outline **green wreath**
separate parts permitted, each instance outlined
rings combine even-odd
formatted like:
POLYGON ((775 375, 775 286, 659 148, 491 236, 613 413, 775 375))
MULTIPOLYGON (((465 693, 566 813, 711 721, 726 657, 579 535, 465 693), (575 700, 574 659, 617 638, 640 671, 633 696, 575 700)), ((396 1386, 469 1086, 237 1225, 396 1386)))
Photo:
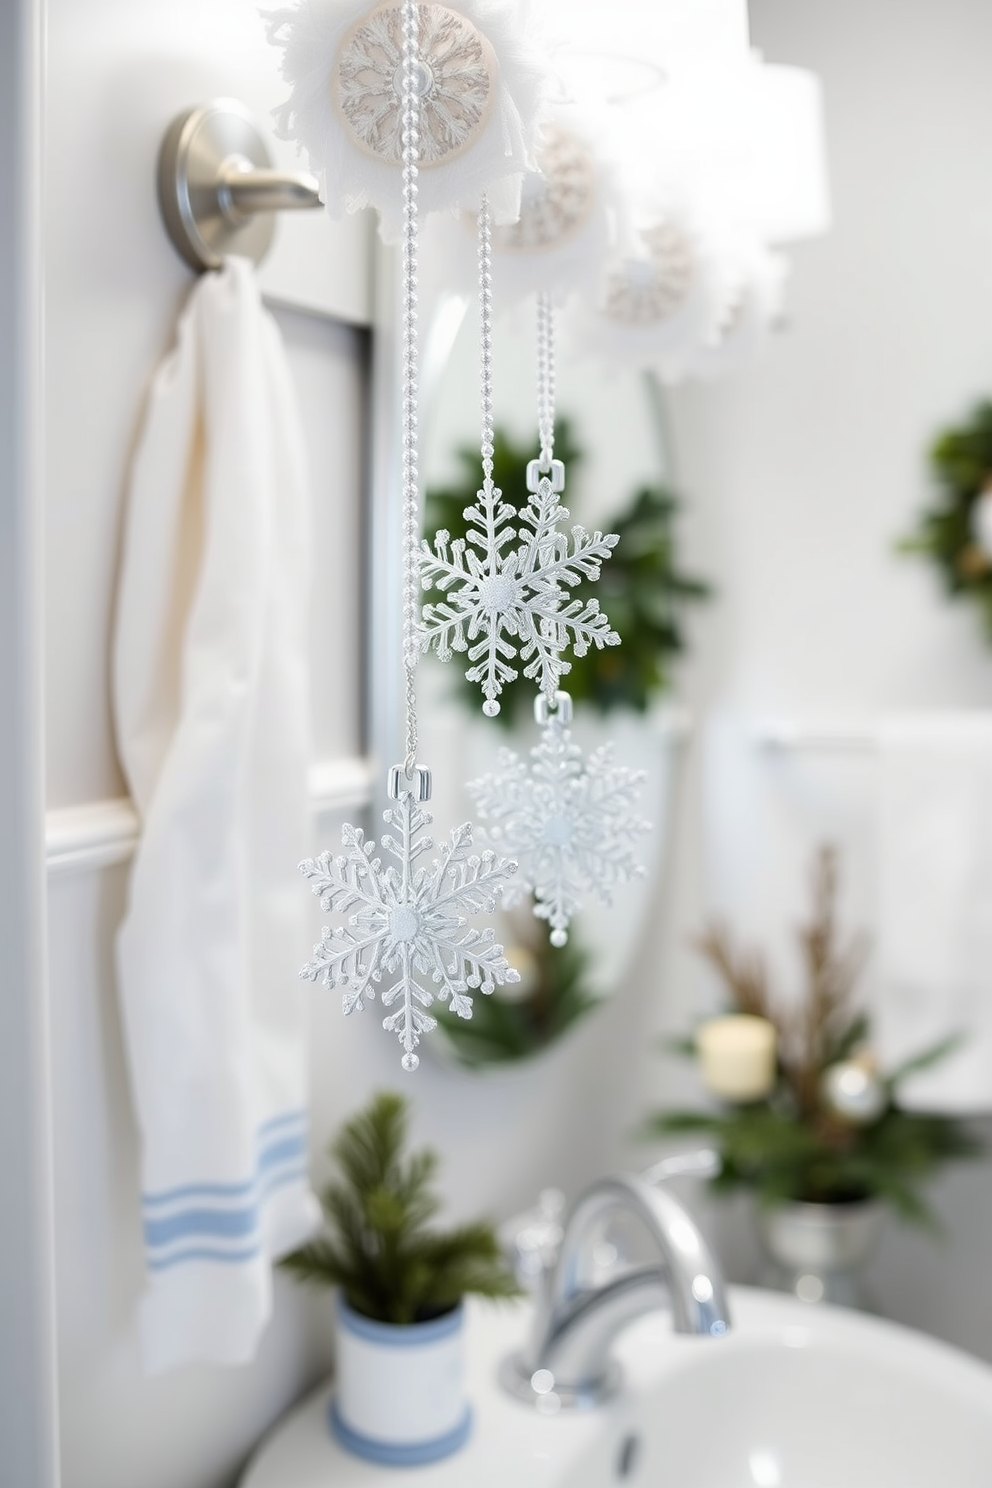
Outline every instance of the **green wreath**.
POLYGON ((915 530, 899 542, 901 552, 926 555, 939 567, 947 593, 969 599, 978 604, 986 637, 992 642, 992 557, 976 538, 975 508, 979 498, 992 491, 992 402, 984 401, 976 407, 967 423, 948 429, 937 438, 929 451, 929 463, 940 491, 936 501, 922 512, 915 530))

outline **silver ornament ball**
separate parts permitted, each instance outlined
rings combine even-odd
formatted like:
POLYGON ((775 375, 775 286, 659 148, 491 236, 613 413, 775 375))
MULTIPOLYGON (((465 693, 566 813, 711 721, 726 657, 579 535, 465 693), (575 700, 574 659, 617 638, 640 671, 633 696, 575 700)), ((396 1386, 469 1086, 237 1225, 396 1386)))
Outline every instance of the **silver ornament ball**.
POLYGON ((857 1061, 842 1061, 828 1068, 823 1074, 821 1088, 825 1103, 832 1112, 852 1125, 869 1125, 881 1115, 886 1105, 886 1094, 883 1084, 873 1072, 857 1061))

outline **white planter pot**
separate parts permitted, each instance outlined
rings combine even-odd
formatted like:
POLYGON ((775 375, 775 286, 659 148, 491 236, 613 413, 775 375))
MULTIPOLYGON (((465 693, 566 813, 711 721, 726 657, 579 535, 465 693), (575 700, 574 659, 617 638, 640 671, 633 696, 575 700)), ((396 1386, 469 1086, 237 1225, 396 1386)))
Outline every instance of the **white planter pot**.
POLYGON ((341 1445, 356 1455, 385 1465, 412 1466, 436 1461, 456 1451, 467 1439, 471 1425, 471 1411, 465 1396, 463 1357, 464 1309, 462 1305, 434 1321, 401 1326, 372 1321, 354 1312, 339 1294, 337 1309, 337 1384, 330 1412, 331 1429, 341 1445))

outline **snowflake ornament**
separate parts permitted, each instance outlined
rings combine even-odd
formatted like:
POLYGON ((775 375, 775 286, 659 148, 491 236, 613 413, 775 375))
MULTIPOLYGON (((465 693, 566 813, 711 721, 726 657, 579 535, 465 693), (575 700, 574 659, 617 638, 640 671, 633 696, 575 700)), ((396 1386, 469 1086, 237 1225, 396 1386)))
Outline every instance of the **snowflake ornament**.
POLYGON ((535 894, 535 915, 549 922, 553 946, 565 945, 569 921, 579 908, 583 891, 591 891, 603 904, 611 904, 613 888, 645 873, 635 857, 633 839, 651 827, 636 814, 637 798, 646 773, 613 764, 613 744, 602 746, 584 760, 581 748, 570 740, 571 700, 566 692, 558 692, 555 715, 551 715, 545 697, 537 698, 534 711, 544 730, 539 744, 531 751, 532 765, 508 749, 500 750, 498 771, 466 785, 482 817, 488 820, 487 835, 494 845, 520 859, 519 877, 504 896, 504 906, 517 902, 526 890, 535 894))
POLYGON ((621 643, 596 599, 568 601, 568 591, 584 578, 595 580, 619 538, 573 526, 570 539, 557 528, 570 514, 557 500, 564 483, 563 465, 554 459, 550 473, 542 475, 535 460, 528 469, 529 502, 521 513, 503 499, 501 491, 486 479, 474 505, 463 512, 470 529, 467 539, 452 540, 446 530, 436 532, 433 549, 425 539, 422 546, 421 571, 423 589, 439 589, 446 598, 424 606, 421 630, 422 651, 434 649, 442 661, 450 660, 453 651, 466 652, 471 665, 465 678, 482 686, 486 716, 499 714, 502 687, 519 675, 512 664, 519 652, 524 676, 535 681, 545 696, 553 701, 562 677, 572 669, 562 654, 569 646, 581 658, 593 644, 599 649, 621 643))
POLYGON ((519 973, 509 966, 492 928, 466 929, 466 914, 490 913, 516 865, 490 850, 474 856, 470 823, 454 829, 429 867, 415 865, 435 844, 421 833, 433 818, 419 803, 430 796, 429 772, 417 771, 419 801, 411 789, 401 789, 399 766, 390 775, 390 794, 396 803, 384 812, 384 819, 399 835, 383 834, 380 845, 397 860, 385 868, 361 830, 346 823, 341 834, 347 854, 335 857, 327 851, 298 865, 325 912, 350 913, 345 926, 325 927, 311 959, 300 971, 301 977, 328 987, 343 986, 343 1011, 347 1016, 371 1001, 384 974, 395 980, 381 993, 384 1007, 397 1009, 383 1020, 383 1028, 398 1035, 403 1048, 402 1067, 409 1072, 417 1069, 419 1036, 436 1028, 436 1020, 426 1011, 437 998, 463 1019, 472 1017, 472 990, 490 994, 496 986, 519 981, 519 973), (426 977, 440 990, 434 991, 422 983, 426 977))

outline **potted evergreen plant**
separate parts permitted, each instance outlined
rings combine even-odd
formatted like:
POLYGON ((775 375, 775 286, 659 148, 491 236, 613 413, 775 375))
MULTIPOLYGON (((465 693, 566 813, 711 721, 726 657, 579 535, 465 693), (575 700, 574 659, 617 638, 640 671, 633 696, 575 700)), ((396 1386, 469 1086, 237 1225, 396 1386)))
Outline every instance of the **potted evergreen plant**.
POLYGON ((345 1124, 330 1149, 341 1176, 327 1185, 321 1196, 327 1230, 283 1260, 282 1265, 304 1283, 337 1288, 337 1380, 330 1420, 335 1436, 350 1452, 388 1465, 415 1465, 435 1461, 458 1449, 468 1436, 471 1418, 462 1371, 463 1298, 470 1293, 493 1299, 517 1297, 521 1291, 503 1256, 492 1223, 482 1220, 441 1231, 430 1226, 440 1204, 430 1185, 439 1161, 430 1149, 404 1156, 408 1121, 407 1101, 397 1094, 381 1093, 345 1124))
POLYGON ((676 1050, 699 1058, 704 1086, 721 1102, 716 1110, 664 1110, 648 1119, 649 1135, 704 1134, 719 1151, 720 1166, 711 1183, 717 1191, 751 1190, 757 1198, 759 1229, 772 1266, 763 1279, 795 1292, 805 1300, 860 1304, 859 1270, 873 1244, 883 1204, 907 1219, 935 1229, 935 1219, 922 1193, 923 1185, 944 1161, 979 1156, 983 1145, 960 1119, 905 1109, 899 1102, 899 1087, 908 1076, 939 1061, 959 1040, 943 1041, 883 1076, 869 1045, 869 1019, 853 1005, 853 990, 867 949, 863 935, 840 945, 836 921, 837 861, 833 849, 820 848, 813 869, 813 915, 798 933, 807 982, 802 996, 787 1005, 773 998, 764 961, 759 952, 738 950, 726 926, 712 924, 696 944, 720 976, 730 1000, 728 1015, 704 1022, 693 1039, 677 1041, 676 1050))

